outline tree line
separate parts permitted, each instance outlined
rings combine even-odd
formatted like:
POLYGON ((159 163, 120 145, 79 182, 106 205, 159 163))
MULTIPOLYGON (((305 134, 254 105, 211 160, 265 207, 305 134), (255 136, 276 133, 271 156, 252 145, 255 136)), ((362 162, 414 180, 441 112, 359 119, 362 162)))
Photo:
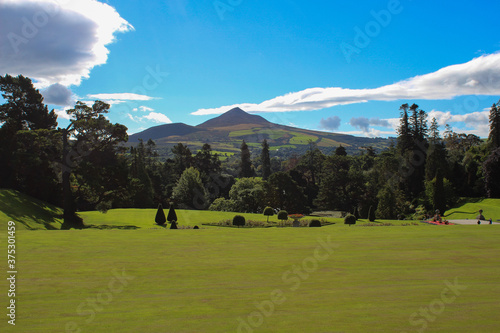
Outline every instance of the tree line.
POLYGON ((67 128, 58 128, 56 112, 48 110, 39 91, 34 88, 30 79, 21 75, 16 77, 7 75, 0 78, 0 87, 4 101, 0 108, 0 187, 15 189, 64 208, 64 220, 67 227, 83 227, 76 211, 125 207, 154 208, 160 203, 174 202, 179 208, 219 210, 241 212, 261 212, 267 206, 295 213, 307 213, 313 210, 342 210, 365 218, 372 211, 379 218, 418 218, 427 213, 438 209, 442 212, 456 203, 459 197, 500 197, 500 102, 492 105, 490 112, 490 133, 487 141, 471 134, 456 133, 449 127, 441 134, 435 118, 428 123, 427 114, 416 105, 403 104, 400 109, 401 115, 397 138, 389 148, 379 152, 367 146, 357 155, 347 155, 345 148, 340 145, 332 154, 326 155, 311 141, 305 154, 282 158, 273 157, 266 139, 254 157, 243 140, 239 154, 232 158, 222 159, 207 143, 197 152, 192 152, 188 146, 180 143, 173 147, 171 157, 165 160, 160 160, 153 140, 143 141, 128 149, 124 144, 128 139, 126 126, 111 123, 105 116, 111 106, 101 101, 95 101, 91 106, 78 101, 74 108, 66 111, 70 120, 67 128))

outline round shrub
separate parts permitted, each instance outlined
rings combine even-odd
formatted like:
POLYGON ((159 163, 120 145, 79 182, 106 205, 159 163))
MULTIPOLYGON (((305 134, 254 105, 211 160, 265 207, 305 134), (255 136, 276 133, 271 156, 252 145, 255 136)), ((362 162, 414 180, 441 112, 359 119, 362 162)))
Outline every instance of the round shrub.
POLYGON ((344 223, 349 225, 350 227, 351 225, 356 223, 356 217, 354 216, 355 215, 349 214, 344 218, 344 223))
POLYGON ((267 216, 267 222, 269 222, 269 216, 273 216, 274 215, 274 211, 273 208, 272 208, 268 206, 264 209, 263 214, 265 216, 267 216))
POLYGON ((239 226, 244 226, 246 221, 245 222, 245 217, 240 215, 235 215, 233 219, 233 225, 236 226, 241 227, 239 226))
POLYGON ((286 210, 282 210, 278 212, 277 218, 280 220, 288 220, 288 214, 286 210))
POLYGON ((309 227, 321 227, 321 223, 320 220, 314 219, 316 220, 311 220, 310 224, 309 222, 309 227))

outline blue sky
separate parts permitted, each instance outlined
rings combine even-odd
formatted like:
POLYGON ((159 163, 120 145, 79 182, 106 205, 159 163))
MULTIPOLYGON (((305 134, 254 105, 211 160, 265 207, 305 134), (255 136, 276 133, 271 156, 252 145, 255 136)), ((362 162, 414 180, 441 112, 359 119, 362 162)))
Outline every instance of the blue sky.
POLYGON ((488 109, 500 99, 500 26, 498 1, 421 1, 399 0, 339 2, 220 0, 199 1, 183 0, 155 1, 38 0, 0 0, 0 74, 21 74, 31 77, 42 92, 47 103, 58 111, 60 126, 67 124, 64 110, 73 106, 76 100, 90 102, 99 98, 112 104, 109 120, 127 125, 130 134, 162 123, 179 122, 196 125, 236 106, 281 124, 366 136, 393 136, 401 103, 416 103, 442 124, 449 123, 456 131, 488 136, 488 109))

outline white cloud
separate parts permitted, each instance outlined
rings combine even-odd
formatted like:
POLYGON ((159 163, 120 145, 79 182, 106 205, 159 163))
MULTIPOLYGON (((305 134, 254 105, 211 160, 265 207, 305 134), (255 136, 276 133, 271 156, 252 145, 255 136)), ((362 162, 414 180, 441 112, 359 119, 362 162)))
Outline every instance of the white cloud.
POLYGON ((149 107, 144 106, 140 106, 137 108, 133 108, 132 111, 138 112, 136 111, 149 112, 154 111, 154 109, 149 107))
POLYGON ((124 18, 122 18, 114 8, 105 3, 93 0, 2 0, 0 4, 0 20, 2 24, 2 34, 0 34, 0 73, 15 75, 21 74, 35 79, 37 88, 45 88, 57 83, 64 86, 79 85, 82 79, 88 78, 92 68, 106 63, 109 51, 106 46, 114 41, 116 32, 126 32, 134 29, 124 18))
POLYGON ((435 72, 429 74, 418 76, 392 84, 373 89, 349 89, 337 87, 325 88, 310 88, 302 91, 291 93, 268 100, 258 104, 246 103, 207 109, 200 109, 191 114, 195 115, 202 115, 221 114, 235 107, 239 107, 248 112, 272 112, 309 111, 327 108, 338 105, 361 103, 372 101, 391 101, 403 99, 423 99, 430 100, 451 99, 458 96, 469 95, 500 95, 500 53, 495 53, 478 57, 466 63, 445 67, 435 72))
POLYGON ((159 98, 152 97, 145 95, 136 94, 132 93, 113 93, 105 94, 107 93, 102 93, 100 94, 91 94, 87 95, 88 97, 89 98, 106 101, 109 100, 120 100, 124 101, 135 100, 147 101, 157 99, 159 98))
POLYGON ((130 113, 127 113, 127 117, 134 122, 139 123, 143 122, 147 120, 156 122, 157 123, 172 123, 172 121, 165 115, 161 113, 154 112, 150 112, 148 115, 144 116, 136 116, 130 113))
POLYGON ((150 112, 149 114, 141 118, 157 122, 158 123, 172 123, 172 122, 166 115, 159 113, 154 112, 150 112))

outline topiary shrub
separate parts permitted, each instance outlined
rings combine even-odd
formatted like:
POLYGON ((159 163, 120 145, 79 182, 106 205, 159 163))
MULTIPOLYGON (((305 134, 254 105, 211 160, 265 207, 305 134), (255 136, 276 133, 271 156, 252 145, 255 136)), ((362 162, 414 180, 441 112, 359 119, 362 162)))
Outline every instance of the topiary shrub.
POLYGON ((155 221, 158 225, 162 226, 165 225, 166 220, 167 222, 163 209, 162 204, 159 204, 158 207, 157 212, 155 217, 155 221))
POLYGON ((368 214, 368 219, 370 222, 374 222, 376 218, 375 215, 375 208, 374 210, 373 206, 370 206, 368 214))
POLYGON ((288 220, 288 214, 286 210, 282 210, 278 212, 277 218, 280 220, 288 220))
POLYGON ((269 217, 274 215, 274 211, 273 208, 272 208, 268 206, 264 209, 263 214, 265 216, 267 216, 267 222, 269 222, 269 217))
POLYGON ((314 220, 313 220, 309 223, 309 227, 321 227, 321 221, 316 219, 314 220))
POLYGON ((282 210, 278 212, 277 218, 284 223, 287 219, 288 221, 288 212, 286 210, 282 210))
POLYGON ((173 202, 172 204, 171 202, 169 212, 167 218, 167 220, 171 223, 176 222, 177 220, 177 216, 175 210, 173 202))
POLYGON ((348 214, 344 219, 344 224, 348 224, 350 227, 351 225, 356 223, 356 217, 354 215, 350 214, 348 214))
POLYGON ((238 226, 238 229, 240 226, 244 226, 246 221, 245 222, 245 217, 240 215, 235 215, 233 219, 233 224, 234 226, 238 226))

